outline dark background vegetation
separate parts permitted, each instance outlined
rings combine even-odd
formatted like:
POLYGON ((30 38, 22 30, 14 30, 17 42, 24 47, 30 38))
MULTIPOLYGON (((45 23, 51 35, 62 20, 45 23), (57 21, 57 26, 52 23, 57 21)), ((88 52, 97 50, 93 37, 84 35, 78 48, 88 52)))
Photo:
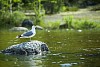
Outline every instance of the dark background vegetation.
MULTIPOLYGON (((25 19, 32 19, 30 20, 34 21, 35 25, 40 25, 42 24, 43 26, 43 16, 47 14, 48 15, 55 14, 60 12, 73 11, 77 11, 82 8, 86 8, 88 6, 93 6, 98 5, 100 4, 100 0, 0 0, 0 27, 5 27, 9 26, 10 27, 16 26, 20 26, 21 22, 25 19), (32 16, 26 15, 26 13, 31 13, 32 16)), ((71 26, 73 29, 72 25, 69 23, 73 23, 70 21, 73 19, 67 19, 66 22, 68 26, 69 24, 68 28, 69 27, 71 26)), ((95 6, 97 7, 92 8, 91 10, 95 11, 100 10, 100 8, 99 8, 100 6, 95 6)), ((87 20, 85 23, 87 22, 87 24, 89 24, 87 20)), ((94 23, 93 24, 89 23, 92 25, 94 25, 94 23)), ((92 26, 94 27, 96 26, 92 26)))

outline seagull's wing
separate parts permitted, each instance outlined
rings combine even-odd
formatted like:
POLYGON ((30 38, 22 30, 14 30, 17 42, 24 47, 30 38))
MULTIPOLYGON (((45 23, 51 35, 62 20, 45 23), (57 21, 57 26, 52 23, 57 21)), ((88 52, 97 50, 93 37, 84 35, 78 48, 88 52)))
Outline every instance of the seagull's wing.
POLYGON ((22 34, 21 36, 29 36, 33 35, 33 32, 32 31, 28 31, 28 32, 22 34))

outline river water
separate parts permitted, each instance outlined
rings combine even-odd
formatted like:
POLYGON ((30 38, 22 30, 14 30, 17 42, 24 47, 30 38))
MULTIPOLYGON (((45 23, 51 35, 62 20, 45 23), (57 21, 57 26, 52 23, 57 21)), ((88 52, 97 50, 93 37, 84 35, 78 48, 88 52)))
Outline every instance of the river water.
MULTIPOLYGON (((85 30, 81 31, 75 30, 48 30, 44 31, 46 30, 40 30, 42 31, 37 31, 37 34, 31 39, 33 40, 37 40, 42 41, 46 43, 47 43, 48 47, 49 47, 50 53, 49 53, 46 55, 42 56, 38 55, 32 56, 24 56, 16 55, 18 56, 12 55, 8 55, 0 54, 0 67, 100 67, 100 31, 98 30, 85 30)), ((0 50, 2 50, 8 47, 8 46, 24 42, 29 41, 29 39, 16 39, 15 37, 20 34, 24 32, 18 32, 4 31, 0 31, 0 50)))

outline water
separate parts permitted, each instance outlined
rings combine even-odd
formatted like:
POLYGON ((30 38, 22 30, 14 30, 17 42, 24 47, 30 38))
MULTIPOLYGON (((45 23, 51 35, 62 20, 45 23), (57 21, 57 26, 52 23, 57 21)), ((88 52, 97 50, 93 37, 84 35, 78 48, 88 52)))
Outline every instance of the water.
MULTIPOLYGON (((0 54, 0 67, 100 67, 100 31, 96 30, 85 30, 81 31, 73 30, 48 30, 44 31, 37 31, 36 37, 35 35, 32 39, 33 40, 37 40, 42 41, 46 43, 47 43, 47 44, 49 48, 51 53, 48 54, 44 56, 38 56, 40 55, 34 56, 20 56, 8 55, 0 54)), ((17 39, 15 38, 17 35, 22 33, 23 32, 18 32, 4 31, 0 31, 0 50, 4 49, 9 46, 15 44, 17 44, 23 42, 29 41, 29 39, 17 39)))

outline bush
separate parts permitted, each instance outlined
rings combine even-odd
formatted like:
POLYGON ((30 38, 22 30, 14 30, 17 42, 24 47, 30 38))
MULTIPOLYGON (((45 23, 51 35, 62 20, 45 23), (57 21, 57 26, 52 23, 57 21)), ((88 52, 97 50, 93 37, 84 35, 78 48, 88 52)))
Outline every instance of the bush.
POLYGON ((67 11, 67 7, 66 6, 62 6, 60 10, 62 12, 63 12, 67 11))
POLYGON ((64 22, 65 20, 66 26, 67 24, 69 29, 72 28, 73 28, 72 25, 73 20, 73 16, 69 16, 71 17, 64 17, 64 22))
POLYGON ((12 24, 16 26, 19 26, 21 22, 25 19, 26 19, 26 17, 24 13, 17 11, 16 11, 12 13, 11 18, 12 24))
POLYGON ((11 14, 10 12, 6 12, 2 13, 2 15, 0 17, 0 26, 19 26, 20 24, 26 17, 24 14, 24 13, 17 11, 16 11, 11 14))
POLYGON ((83 23, 82 21, 80 27, 83 29, 92 29, 96 27, 96 23, 92 21, 88 20, 84 20, 83 23))
POLYGON ((0 16, 0 27, 5 26, 6 26, 6 25, 11 23, 10 16, 11 18, 11 14, 8 12, 2 12, 0 16))
POLYGON ((91 20, 87 19, 75 19, 75 18, 71 16, 69 17, 64 18, 65 21, 68 26, 69 29, 73 28, 76 29, 92 29, 97 27, 98 26, 99 28, 100 24, 98 24, 95 22, 91 20))

